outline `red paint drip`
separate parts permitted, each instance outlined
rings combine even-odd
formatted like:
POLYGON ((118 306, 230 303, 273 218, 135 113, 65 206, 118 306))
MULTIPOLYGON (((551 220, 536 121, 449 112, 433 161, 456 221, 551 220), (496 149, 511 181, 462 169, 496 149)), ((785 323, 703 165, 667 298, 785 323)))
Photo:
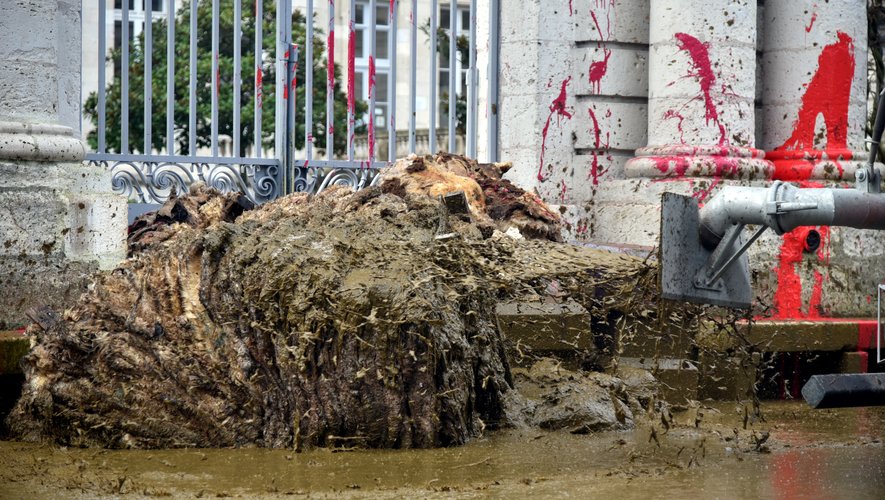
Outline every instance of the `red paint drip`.
POLYGON ((560 92, 557 98, 555 98, 549 107, 550 112, 546 120, 542 133, 542 139, 539 170, 537 176, 538 181, 542 182, 546 179, 543 174, 544 162, 544 156, 546 149, 546 144, 547 136, 552 119, 556 115, 558 125, 562 117, 572 119, 572 114, 566 108, 567 95, 566 90, 567 86, 571 79, 570 76, 562 82, 560 92))
POLYGON ((663 116, 665 120, 674 118, 678 120, 677 124, 677 128, 679 132, 680 136, 680 144, 686 144, 684 137, 683 123, 685 118, 682 114, 675 110, 671 109, 665 112, 663 116))
POLYGON ((815 123, 818 116, 822 114, 826 128, 827 149, 847 148, 848 113, 851 84, 855 69, 853 38, 842 32, 837 32, 838 41, 825 47, 818 58, 818 68, 807 87, 791 136, 775 150, 814 150, 815 123))
POLYGON ((720 134, 719 145, 727 145, 728 142, 724 125, 719 121, 719 114, 711 95, 716 82, 716 77, 712 70, 709 54, 709 44, 700 42, 697 38, 685 33, 676 33, 677 45, 679 49, 688 53, 691 59, 692 69, 688 75, 697 78, 700 85, 706 111, 705 118, 708 126, 711 121, 718 126, 720 134))
POLYGON ((569 0, 568 4, 569 6, 569 15, 572 16, 573 16, 574 12, 573 7, 573 0, 569 0))
MULTIPOLYGON (((283 97, 286 101, 289 97, 289 86, 287 85, 283 87, 284 92, 283 93, 283 97)), ((288 61, 289 60, 290 52, 288 49, 284 54, 284 60, 288 61)))
POLYGON ((817 13, 813 12, 809 23, 805 28, 805 33, 810 33, 817 18, 817 13))
POLYGON ((592 62, 589 68, 588 74, 589 82, 591 86, 591 92, 598 94, 601 92, 601 81, 607 72, 609 59, 611 55, 611 51, 606 48, 603 49, 604 57, 602 60, 592 62))
POLYGON ((216 62, 216 94, 220 96, 221 81, 220 72, 219 57, 218 53, 215 54, 216 62))
MULTIPOLYGON (((810 231, 815 230, 820 234, 821 241, 816 254, 818 261, 827 267, 830 257, 830 229, 827 225, 817 227, 799 227, 788 233, 784 234, 779 254, 779 264, 776 270, 778 278, 777 289, 774 296, 775 313, 772 317, 776 319, 793 319, 820 318, 822 314, 820 307, 823 289, 823 283, 829 278, 818 270, 814 270, 811 294, 807 308, 803 307, 802 294, 803 284, 796 267, 803 262, 806 239, 810 231)), ((800 182, 799 186, 807 188, 818 188, 823 187, 823 183, 800 182)))
POLYGON ((790 319, 817 318, 821 317, 820 308, 824 278, 823 274, 815 269, 810 300, 806 309, 803 304, 802 293, 802 281, 796 268, 803 260, 806 238, 811 230, 817 230, 821 236, 821 246, 816 256, 822 261, 828 261, 830 232, 827 226, 819 227, 801 227, 783 235, 783 240, 780 250, 777 271, 778 283, 774 298, 775 313, 772 317, 776 319, 790 319))
POLYGON ((348 138, 349 146, 353 144, 355 124, 355 41, 356 38, 354 23, 352 20, 349 26, 348 49, 348 59, 347 63, 348 67, 347 94, 347 103, 350 137, 348 138))
POLYGON ((263 71, 260 65, 256 65, 255 78, 255 98, 257 102, 257 107, 262 110, 263 106, 263 71))
MULTIPOLYGON (((374 161, 375 142, 374 119, 373 113, 369 113, 368 146, 368 161, 370 162, 374 161)), ((368 91, 369 99, 373 99, 375 92, 376 74, 375 61, 373 56, 369 56, 369 60, 368 91)))
POLYGON ((601 130, 596 116, 592 108, 588 108, 589 116, 592 122, 594 138, 594 144, 595 148, 592 154, 593 157, 591 165, 590 177, 594 186, 598 185, 600 177, 604 174, 606 170, 600 167, 599 162, 600 149, 607 149, 609 146, 609 133, 606 133, 606 143, 602 145, 601 138, 601 130))

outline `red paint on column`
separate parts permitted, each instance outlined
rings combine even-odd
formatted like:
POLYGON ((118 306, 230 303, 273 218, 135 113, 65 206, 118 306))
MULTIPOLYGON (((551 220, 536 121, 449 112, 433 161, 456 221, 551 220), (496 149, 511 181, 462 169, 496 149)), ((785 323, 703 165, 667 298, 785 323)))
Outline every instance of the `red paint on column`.
POLYGON ((812 29, 817 18, 817 13, 813 12, 809 23, 805 28, 805 33, 810 33, 812 29))
POLYGON ((570 76, 562 82, 559 95, 554 99, 549 107, 549 113, 542 131, 542 139, 539 169, 537 175, 537 179, 542 182, 546 179, 543 174, 544 162, 544 157, 546 149, 546 141, 550 125, 554 115, 557 117, 557 124, 559 124, 562 117, 572 119, 572 114, 566 109, 567 93, 567 86, 572 78, 570 76))
POLYGON ((605 173, 605 169, 601 168, 599 164, 599 159, 600 149, 607 149, 609 145, 609 133, 606 133, 606 142, 604 145, 601 140, 601 130, 596 116, 592 108, 588 108, 588 112, 593 126, 594 142, 594 148, 592 155, 593 159, 591 165, 590 177, 594 186, 598 184, 599 177, 605 173))
POLYGON ((815 121, 822 115, 826 127, 827 149, 847 149, 848 114, 851 85, 855 70, 854 47, 852 38, 843 32, 837 32, 838 41, 825 47, 818 58, 818 68, 807 87, 802 102, 791 136, 775 150, 814 150, 815 121))
POLYGON ((683 128, 684 116, 676 110, 671 109, 664 112, 663 119, 665 120, 674 118, 678 120, 677 124, 677 128, 679 132, 680 136, 680 144, 686 144, 684 137, 684 132, 683 128))
POLYGON ((611 51, 604 47, 603 52, 604 56, 602 60, 592 62, 589 68, 588 75, 592 93, 599 94, 601 91, 601 81, 607 72, 609 59, 611 55, 611 51))
MULTIPOLYGON (((830 256, 830 229, 827 225, 817 227, 799 227, 788 233, 784 234, 779 253, 777 272, 778 282, 774 297, 774 304, 775 312, 772 317, 776 319, 791 319, 820 318, 822 315, 820 306, 823 292, 823 284, 828 277, 816 269, 813 274, 814 280, 808 305, 804 306, 802 298, 803 284, 797 268, 803 261, 807 237, 810 231, 815 230, 820 234, 820 244, 815 255, 824 266, 828 265, 830 256)), ((820 183, 801 182, 800 187, 823 187, 820 183)))
MULTIPOLYGON (((590 14, 596 27, 599 37, 597 43, 597 47, 603 48, 603 58, 597 61, 593 61, 590 65, 588 72, 588 77, 591 88, 591 92, 598 94, 601 92, 601 81, 607 72, 609 59, 611 55, 611 51, 605 46, 606 35, 603 34, 601 27, 595 12, 591 10, 590 14)), ((610 25, 609 30, 610 33, 610 25)))
POLYGON ((697 38, 685 33, 676 33, 677 47, 688 53, 691 60, 692 69, 688 74, 697 78, 700 86, 705 108, 705 118, 708 125, 712 122, 717 125, 720 132, 719 145, 728 145, 724 124, 720 123, 719 114, 711 95, 716 82, 716 77, 712 69, 709 53, 709 44, 700 42, 697 38))
POLYGON ((572 16, 573 16, 574 12, 573 7, 573 0, 569 0, 568 4, 569 6, 569 15, 572 16))

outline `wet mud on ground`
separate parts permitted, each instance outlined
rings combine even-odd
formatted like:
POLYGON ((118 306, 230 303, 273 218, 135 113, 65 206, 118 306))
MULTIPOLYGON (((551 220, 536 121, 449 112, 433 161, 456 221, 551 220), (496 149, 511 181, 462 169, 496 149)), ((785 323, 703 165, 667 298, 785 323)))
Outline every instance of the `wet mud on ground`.
POLYGON ((885 446, 882 441, 885 424, 885 408, 871 408, 813 411, 800 402, 763 403, 764 422, 745 416, 744 407, 732 402, 697 408, 672 408, 669 423, 639 424, 635 430, 577 435, 564 432, 513 429, 489 433, 460 447, 429 450, 364 450, 344 452, 317 450, 302 453, 268 449, 116 450, 64 448, 0 441, 0 495, 4 498, 89 498, 113 496, 238 497, 274 498, 292 495, 319 497, 490 497, 715 498, 880 498, 885 488, 885 446))

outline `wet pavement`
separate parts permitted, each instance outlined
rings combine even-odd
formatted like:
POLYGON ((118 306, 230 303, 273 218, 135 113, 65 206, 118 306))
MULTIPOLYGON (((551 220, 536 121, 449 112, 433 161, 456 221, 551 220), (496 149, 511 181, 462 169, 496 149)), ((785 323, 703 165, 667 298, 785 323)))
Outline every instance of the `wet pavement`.
POLYGON ((882 441, 885 424, 885 408, 811 410, 799 402, 764 403, 764 421, 752 417, 741 405, 724 403, 702 408, 672 408, 672 423, 639 426, 636 430, 585 435, 529 430, 510 430, 493 433, 462 447, 432 450, 342 451, 318 450, 302 453, 283 450, 245 449, 203 450, 119 450, 73 449, 0 441, 0 495, 4 498, 136 496, 212 497, 224 496, 275 497, 286 495, 380 497, 479 497, 718 498, 882 498, 885 493, 885 446, 882 441))

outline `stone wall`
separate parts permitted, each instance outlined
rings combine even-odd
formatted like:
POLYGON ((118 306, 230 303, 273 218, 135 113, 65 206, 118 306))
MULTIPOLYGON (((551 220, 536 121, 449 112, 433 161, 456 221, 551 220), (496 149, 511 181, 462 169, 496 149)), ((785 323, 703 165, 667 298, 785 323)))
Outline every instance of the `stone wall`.
POLYGON ((0 15, 4 28, 0 33, 0 215, 0 325, 12 326, 24 322, 26 309, 37 304, 46 304, 61 310, 85 289, 89 274, 98 268, 111 268, 125 256, 126 200, 111 192, 110 175, 105 169, 83 165, 85 149, 80 139, 80 0, 23 0, 0 3, 0 15))
MULTIPOLYGON (((818 2, 810 0, 657 0, 653 2, 630 0, 536 0, 528 2, 502 2, 501 77, 501 158, 515 163, 508 177, 523 187, 536 190, 547 202, 561 205, 571 239, 652 247, 658 244, 661 192, 688 194, 702 203, 727 184, 764 186, 777 179, 817 186, 853 186, 855 168, 864 158, 864 127, 866 120, 866 4, 861 0, 818 2)), ((767 233, 752 249, 750 257, 757 294, 776 308, 769 313, 775 317, 868 316, 874 313, 868 300, 885 276, 885 238, 875 232, 823 227, 806 228, 784 236, 767 233), (803 252, 804 234, 813 229, 821 234, 824 244, 819 252, 803 252)))

